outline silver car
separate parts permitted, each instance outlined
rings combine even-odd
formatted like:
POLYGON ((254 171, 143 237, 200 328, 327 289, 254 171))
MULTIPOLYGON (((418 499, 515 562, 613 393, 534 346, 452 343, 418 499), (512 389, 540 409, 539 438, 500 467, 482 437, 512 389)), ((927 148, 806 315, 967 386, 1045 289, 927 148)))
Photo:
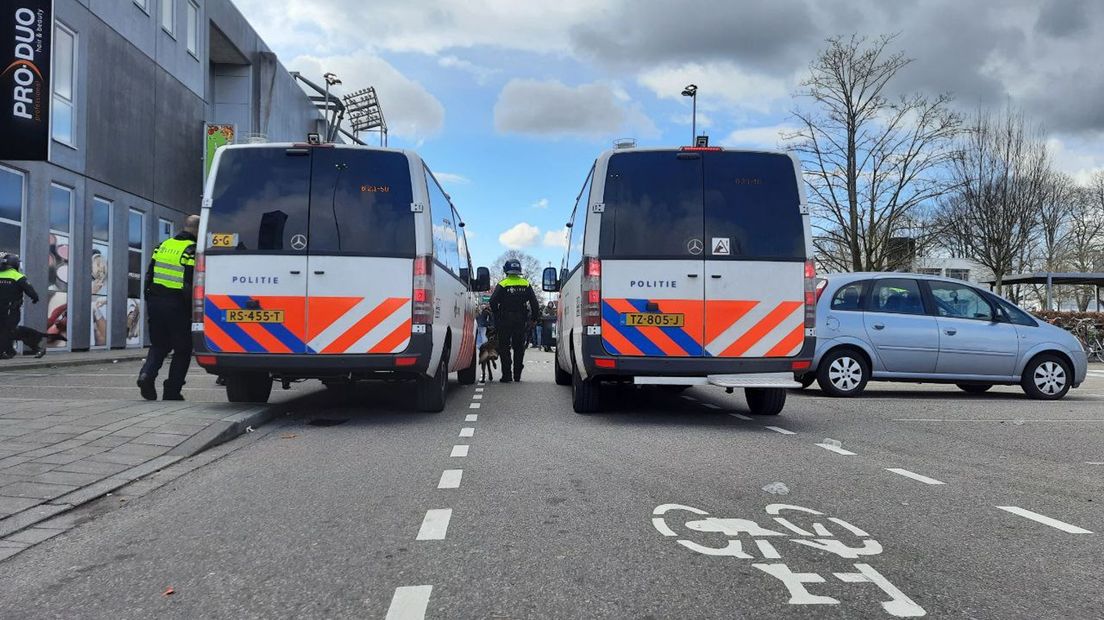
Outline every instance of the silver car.
POLYGON ((818 283, 816 352, 810 372, 798 378, 806 387, 816 380, 825 393, 835 396, 859 396, 869 380, 950 383, 969 393, 982 393, 997 384, 1019 384, 1030 398, 1056 400, 1086 380, 1087 356, 1079 341, 1065 330, 1036 319, 1003 298, 959 280, 905 273, 851 273, 830 275, 818 283))

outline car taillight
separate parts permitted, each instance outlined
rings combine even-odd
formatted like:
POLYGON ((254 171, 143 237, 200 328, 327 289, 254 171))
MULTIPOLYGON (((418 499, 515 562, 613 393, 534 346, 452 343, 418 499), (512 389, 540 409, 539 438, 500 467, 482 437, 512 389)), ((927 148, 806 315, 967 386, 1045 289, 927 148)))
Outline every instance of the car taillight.
POLYGON ((203 323, 205 314, 205 257, 203 253, 197 253, 196 260, 193 271, 192 312, 192 323, 203 323))
POLYGON ((413 275, 412 311, 413 317, 413 324, 427 325, 432 324, 434 299, 433 285, 432 258, 428 256, 419 256, 414 260, 413 275))
POLYGON ((816 288, 816 273, 814 261, 810 260, 805 262, 804 275, 805 309, 805 327, 808 329, 815 328, 816 320, 816 304, 819 297, 816 288))
POLYGON ((818 302, 826 289, 827 285, 827 280, 821 279, 817 281, 815 289, 816 291, 816 302, 818 302))
POLYGON ((582 325, 587 326, 597 326, 601 324, 601 261, 597 258, 587 256, 584 260, 584 276, 582 282, 582 325))

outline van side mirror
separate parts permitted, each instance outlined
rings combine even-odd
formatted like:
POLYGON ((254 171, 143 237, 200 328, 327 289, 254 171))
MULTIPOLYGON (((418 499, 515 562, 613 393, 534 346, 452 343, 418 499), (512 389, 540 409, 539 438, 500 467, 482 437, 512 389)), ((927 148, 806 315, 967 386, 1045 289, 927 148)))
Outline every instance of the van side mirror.
POLYGON ((487 267, 478 267, 476 271, 477 274, 475 279, 472 283, 472 290, 475 292, 485 292, 490 290, 490 273, 487 267))
POLYGON ((558 292, 560 287, 558 270, 554 267, 548 267, 544 269, 542 277, 542 289, 546 292, 558 292))

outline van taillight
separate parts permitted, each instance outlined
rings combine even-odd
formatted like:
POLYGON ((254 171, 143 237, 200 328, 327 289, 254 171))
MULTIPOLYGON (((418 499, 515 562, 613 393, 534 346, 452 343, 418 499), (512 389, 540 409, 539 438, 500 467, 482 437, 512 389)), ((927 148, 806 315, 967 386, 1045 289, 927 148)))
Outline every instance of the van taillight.
POLYGON ((426 256, 420 256, 415 259, 413 269, 412 318, 413 324, 432 325, 434 297, 433 288, 432 257, 426 256))
POLYGON ((587 326, 597 326, 601 324, 601 261, 597 258, 587 256, 584 260, 584 276, 582 282, 582 325, 587 326))
POLYGON ((192 323, 203 323, 205 314, 205 256, 202 252, 197 254, 193 271, 192 312, 192 323))
POLYGON ((814 262, 811 260, 805 262, 804 275, 805 317, 805 327, 808 329, 815 328, 816 322, 816 305, 819 297, 816 287, 816 271, 814 262))

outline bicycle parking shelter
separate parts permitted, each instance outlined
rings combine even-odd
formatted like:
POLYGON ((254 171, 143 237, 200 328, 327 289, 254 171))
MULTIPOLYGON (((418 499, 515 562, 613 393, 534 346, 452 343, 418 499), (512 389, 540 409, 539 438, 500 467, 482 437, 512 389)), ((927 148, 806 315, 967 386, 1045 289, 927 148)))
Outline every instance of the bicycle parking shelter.
MULTIPOLYGON (((1004 277, 1001 282, 1002 285, 1033 284, 1042 284, 1046 286, 1046 296, 1045 309, 1050 310, 1052 306, 1052 290, 1055 285, 1087 285, 1095 287, 1096 310, 1101 312, 1101 288, 1104 284, 1104 272, 1036 272, 1034 273, 1015 274, 1004 277)), ((991 290, 996 286, 996 279, 982 280, 981 284, 988 284, 991 290)))

